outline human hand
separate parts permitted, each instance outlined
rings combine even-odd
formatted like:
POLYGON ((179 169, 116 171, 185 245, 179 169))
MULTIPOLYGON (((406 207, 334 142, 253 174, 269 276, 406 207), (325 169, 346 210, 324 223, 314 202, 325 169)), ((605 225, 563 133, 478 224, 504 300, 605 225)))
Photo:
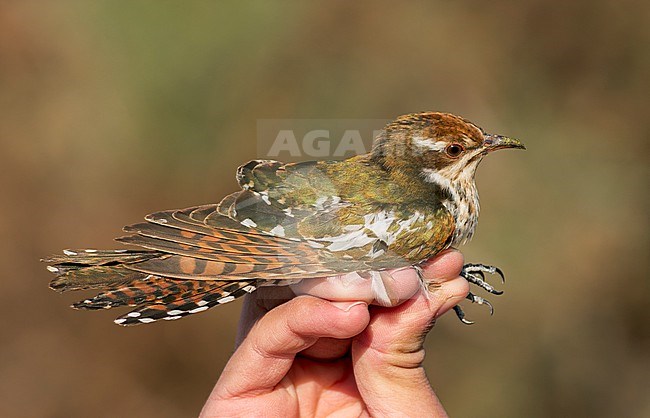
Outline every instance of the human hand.
MULTIPOLYGON (((398 307, 367 306, 366 302, 340 300, 349 296, 349 285, 343 289, 333 280, 311 289, 320 296, 338 300, 334 302, 311 296, 300 296, 277 306, 289 289, 263 288, 252 294, 245 302, 238 348, 226 366, 201 413, 202 417, 229 416, 255 416, 261 413, 265 416, 408 416, 412 415, 447 416, 430 385, 421 364, 424 357, 423 342, 435 319, 461 301, 469 290, 469 284, 459 275, 463 262, 462 254, 455 250, 448 250, 424 265, 423 276, 436 285, 433 291, 426 296, 413 269, 392 272, 393 280, 384 280, 398 307)), ((366 300, 363 289, 354 289, 366 300)))

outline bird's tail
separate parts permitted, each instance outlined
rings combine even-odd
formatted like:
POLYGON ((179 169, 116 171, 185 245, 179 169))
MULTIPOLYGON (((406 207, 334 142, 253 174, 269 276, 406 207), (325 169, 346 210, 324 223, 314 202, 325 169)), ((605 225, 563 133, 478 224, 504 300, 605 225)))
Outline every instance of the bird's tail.
POLYGON ((60 292, 90 289, 98 289, 102 292, 94 297, 73 304, 72 308, 92 310, 128 306, 137 308, 115 320, 118 325, 133 325, 161 320, 173 320, 196 313, 202 312, 214 306, 229 302, 256 289, 255 280, 192 280, 163 277, 137 271, 128 267, 141 262, 165 256, 162 252, 153 251, 112 250, 108 251, 90 250, 65 250, 63 255, 58 255, 42 260, 50 265, 46 268, 57 276, 49 283, 51 288, 60 292))

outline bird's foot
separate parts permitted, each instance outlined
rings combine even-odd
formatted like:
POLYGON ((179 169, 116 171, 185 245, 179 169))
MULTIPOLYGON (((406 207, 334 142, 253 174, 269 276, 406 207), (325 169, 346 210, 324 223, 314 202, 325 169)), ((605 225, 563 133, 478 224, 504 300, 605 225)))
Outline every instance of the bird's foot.
MULTIPOLYGON (((505 283, 505 277, 502 271, 497 267, 480 264, 465 264, 459 275, 464 278, 470 283, 475 285, 494 295, 501 295, 504 291, 497 290, 485 280, 485 274, 498 274, 501 278, 502 283, 505 283)), ((472 302, 481 305, 486 305, 490 311, 490 315, 492 315, 494 311, 492 304, 487 300, 474 294, 470 291, 466 297, 466 298, 472 302)), ((460 306, 456 305, 453 309, 461 322, 468 325, 474 324, 473 322, 465 318, 465 314, 460 306)))

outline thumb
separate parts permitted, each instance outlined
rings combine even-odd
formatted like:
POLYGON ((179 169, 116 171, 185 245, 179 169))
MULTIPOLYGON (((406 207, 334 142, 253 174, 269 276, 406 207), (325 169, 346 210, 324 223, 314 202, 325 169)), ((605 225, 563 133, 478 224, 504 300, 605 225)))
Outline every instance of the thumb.
MULTIPOLYGON (((383 353, 392 353, 399 357, 403 354, 417 352, 421 349, 425 337, 431 328, 435 319, 463 300, 469 290, 467 281, 458 276, 463 264, 463 258, 461 253, 455 250, 449 250, 439 255, 424 266, 423 273, 425 281, 429 283, 430 292, 423 289, 412 298, 396 308, 372 308, 370 324, 366 330, 354 339, 359 346, 365 346, 383 353)), ((407 358, 399 359, 395 359, 404 362, 407 358)))
POLYGON ((352 354, 355 377, 361 394, 369 408, 379 415, 398 411, 407 402, 422 410, 431 410, 431 408, 442 408, 430 385, 421 365, 424 358, 423 343, 436 318, 456 305, 467 295, 469 288, 467 281, 459 276, 463 263, 462 254, 455 250, 449 250, 439 255, 424 266, 423 274, 432 291, 421 290, 413 298, 394 308, 371 307, 371 321, 364 331, 353 339, 352 354))

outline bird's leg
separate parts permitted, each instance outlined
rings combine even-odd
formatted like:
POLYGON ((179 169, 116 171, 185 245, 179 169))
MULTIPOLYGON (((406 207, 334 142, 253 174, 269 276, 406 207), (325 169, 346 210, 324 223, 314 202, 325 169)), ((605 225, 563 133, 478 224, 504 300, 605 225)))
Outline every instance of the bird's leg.
MULTIPOLYGON (((505 283, 505 277, 502 271, 497 267, 480 264, 465 264, 461 271, 460 276, 466 279, 469 283, 474 284, 492 294, 497 295, 501 295, 504 291, 497 290, 485 280, 485 273, 490 274, 498 274, 501 278, 502 283, 505 283)), ((487 300, 474 294, 470 291, 466 297, 466 298, 472 302, 481 305, 486 305, 490 310, 490 314, 492 315, 494 311, 492 304, 487 300)), ((458 304, 453 308, 460 321, 468 325, 473 323, 472 321, 465 319, 465 314, 458 304)))

